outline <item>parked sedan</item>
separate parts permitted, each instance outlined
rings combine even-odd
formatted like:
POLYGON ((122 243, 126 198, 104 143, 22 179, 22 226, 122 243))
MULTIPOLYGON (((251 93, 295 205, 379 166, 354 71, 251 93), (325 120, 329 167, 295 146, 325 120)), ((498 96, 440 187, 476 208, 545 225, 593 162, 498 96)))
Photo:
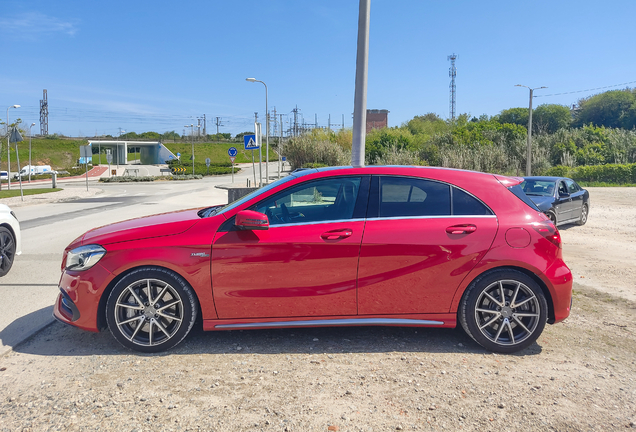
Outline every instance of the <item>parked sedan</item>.
POLYGON ((539 337, 546 323, 560 322, 570 314, 572 274, 562 259, 561 239, 558 230, 527 198, 520 186, 522 179, 475 172, 425 167, 340 167, 298 171, 228 205, 174 212, 117 223, 91 230, 73 241, 64 251, 59 295, 53 314, 60 321, 94 332, 107 328, 123 346, 147 353, 172 348, 184 339, 200 316, 204 330, 225 330, 330 326, 379 326, 454 327, 459 323, 474 340, 491 351, 514 352, 529 346, 539 337))
POLYGON ((589 192, 581 187, 572 179, 561 177, 547 177, 536 176, 532 177, 525 177, 521 186, 526 194, 537 206, 556 226, 564 224, 573 223, 580 225, 584 225, 587 221, 589 214, 590 205, 589 192))

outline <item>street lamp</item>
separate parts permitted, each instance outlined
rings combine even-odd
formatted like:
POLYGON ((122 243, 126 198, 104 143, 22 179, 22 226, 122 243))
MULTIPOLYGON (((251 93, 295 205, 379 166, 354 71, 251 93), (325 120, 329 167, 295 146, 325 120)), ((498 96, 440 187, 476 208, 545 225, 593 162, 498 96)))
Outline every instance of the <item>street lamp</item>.
POLYGON ((10 159, 10 143, 9 122, 9 110, 10 108, 14 108, 16 109, 21 107, 21 105, 17 105, 17 104, 11 106, 7 108, 6 122, 7 128, 7 155, 8 153, 7 162, 7 170, 8 190, 12 189, 11 188, 11 182, 10 159))
POLYGON ((31 133, 31 128, 37 123, 32 123, 29 127, 29 176, 28 180, 29 184, 31 182, 32 162, 31 158, 32 152, 32 148, 31 144, 32 140, 31 138, 32 134, 31 133))
POLYGON ((533 91, 535 90, 548 88, 544 86, 536 88, 531 88, 527 86, 518 84, 514 86, 529 88, 529 117, 528 121, 527 142, 527 151, 526 172, 526 176, 531 176, 531 155, 532 133, 532 109, 533 91))
POLYGON ((269 182, 268 168, 269 166, 269 124, 268 101, 268 92, 267 85, 263 81, 257 80, 254 78, 246 78, 246 81, 253 82, 258 82, 262 83, 265 87, 265 94, 266 112, 265 110, 266 116, 266 178, 265 183, 268 184, 269 182))
POLYGON ((194 153, 193 134, 193 130, 194 126, 192 123, 190 126, 186 125, 183 127, 187 127, 191 128, 191 136, 192 154, 192 167, 193 173, 192 173, 194 176, 194 153))

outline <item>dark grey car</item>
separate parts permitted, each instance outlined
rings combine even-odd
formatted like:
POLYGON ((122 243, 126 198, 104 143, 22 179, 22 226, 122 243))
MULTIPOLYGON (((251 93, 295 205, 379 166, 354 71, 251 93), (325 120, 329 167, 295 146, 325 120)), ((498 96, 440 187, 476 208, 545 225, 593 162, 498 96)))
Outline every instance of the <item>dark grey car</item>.
POLYGON ((572 179, 561 177, 551 177, 533 176, 531 177, 524 177, 524 181, 521 186, 528 197, 536 204, 538 208, 550 218, 555 225, 560 225, 570 223, 574 223, 581 225, 586 224, 589 213, 590 205, 589 192, 581 187, 572 179))

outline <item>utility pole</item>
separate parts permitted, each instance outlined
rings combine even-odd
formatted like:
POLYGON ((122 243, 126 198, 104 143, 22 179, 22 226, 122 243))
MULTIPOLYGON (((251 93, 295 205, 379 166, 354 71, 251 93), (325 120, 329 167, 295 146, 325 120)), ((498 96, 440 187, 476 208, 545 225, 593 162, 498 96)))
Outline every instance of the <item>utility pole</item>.
POLYGON ((527 136, 527 149, 526 172, 526 176, 531 176, 531 155, 532 133, 532 113, 533 91, 535 90, 548 88, 544 86, 537 88, 531 88, 527 86, 518 84, 514 86, 524 87, 529 89, 529 114, 527 136))
MULTIPOLYGON (((203 134, 206 138, 207 140, 207 127, 206 118, 206 114, 204 114, 203 117, 203 134)), ((217 132, 218 134, 218 131, 217 132)))
POLYGON ((357 47, 356 70, 354 104, 354 120, 352 144, 352 158, 351 162, 353 167, 363 167, 365 160, 366 117, 367 90, 368 78, 368 62, 369 40, 370 14, 370 0, 359 0, 359 14, 357 47))
POLYGON ((219 127, 222 126, 223 126, 221 117, 216 117, 216 130, 217 136, 218 138, 219 132, 219 127))
POLYGON ((278 177, 280 180, 281 176, 282 154, 283 142, 283 114, 280 114, 280 134, 278 150, 279 158, 279 166, 278 177))

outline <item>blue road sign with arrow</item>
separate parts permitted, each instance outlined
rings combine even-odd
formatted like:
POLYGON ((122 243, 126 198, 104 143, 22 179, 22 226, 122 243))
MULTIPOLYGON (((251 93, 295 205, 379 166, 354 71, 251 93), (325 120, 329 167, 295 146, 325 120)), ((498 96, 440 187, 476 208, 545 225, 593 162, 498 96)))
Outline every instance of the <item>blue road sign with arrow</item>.
POLYGON ((259 147, 256 140, 256 135, 244 135, 244 146, 245 150, 254 150, 259 148, 259 147))
POLYGON ((230 147, 228 150, 228 155, 231 157, 236 157, 238 152, 237 153, 237 149, 234 147, 230 147))

